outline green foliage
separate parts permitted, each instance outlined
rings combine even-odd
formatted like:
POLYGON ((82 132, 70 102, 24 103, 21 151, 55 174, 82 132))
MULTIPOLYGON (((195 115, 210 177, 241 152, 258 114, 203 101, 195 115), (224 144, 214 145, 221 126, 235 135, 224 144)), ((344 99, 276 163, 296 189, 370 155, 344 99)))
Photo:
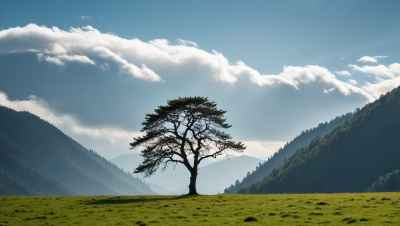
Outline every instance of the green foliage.
POLYGON ((324 193, 343 192, 366 192, 378 177, 394 170, 398 169, 400 156, 400 116, 400 87, 388 93, 372 103, 368 104, 356 113, 352 119, 337 127, 321 139, 314 140, 307 146, 299 149, 284 163, 280 165, 261 181, 254 184, 247 188, 242 188, 238 193, 307 193, 320 192, 324 193))
POLYGON ((353 193, 351 194, 320 194, 244 195, 189 196, 76 196, 60 197, 56 196, 36 197, 0 197, 0 224, 12 225, 149 225, 234 225, 238 223, 254 225, 315 225, 319 224, 346 225, 350 223, 357 225, 364 223, 370 225, 384 225, 389 222, 393 225, 400 225, 400 193, 353 193), (330 205, 316 205, 321 202, 325 202, 330 205))

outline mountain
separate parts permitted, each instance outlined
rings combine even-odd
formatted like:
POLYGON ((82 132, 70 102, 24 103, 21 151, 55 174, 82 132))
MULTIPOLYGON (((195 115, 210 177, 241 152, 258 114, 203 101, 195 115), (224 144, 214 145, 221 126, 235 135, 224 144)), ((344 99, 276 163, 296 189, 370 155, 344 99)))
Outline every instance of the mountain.
POLYGON ((149 183, 151 189, 159 195, 173 195, 173 193, 155 184, 151 183, 149 183))
POLYGON ((0 129, 0 193, 2 196, 19 195, 78 195, 78 193, 70 189, 60 182, 49 175, 40 165, 16 144, 12 140, 5 136, 3 132, 0 129))
MULTIPOLYGON (((124 171, 133 172, 137 166, 141 163, 142 163, 144 158, 139 154, 141 153, 133 153, 131 154, 126 154, 120 155, 110 160, 110 162, 114 164, 120 168, 124 171)), ((140 176, 142 175, 137 175, 140 176)))
POLYGON ((400 168, 400 87, 382 95, 379 99, 357 111, 352 119, 337 127, 323 137, 314 140, 307 146, 299 149, 261 181, 255 183, 249 187, 237 191, 242 194, 267 193, 312 193, 317 192, 322 193, 345 192, 366 192, 380 175, 384 175, 400 168))
MULTIPOLYGON (((144 182, 125 173, 116 166, 102 158, 93 152, 86 149, 52 125, 32 114, 28 112, 18 112, 8 108, 0 106, 0 129, 5 137, 14 144, 26 154, 25 156, 20 155, 20 159, 24 159, 39 167, 37 171, 41 175, 46 175, 71 190, 72 194, 93 195, 134 195, 155 194, 144 182)), ((29 185, 26 180, 18 176, 18 165, 14 164, 13 170, 7 170, 4 166, 2 162, 1 167, 7 171, 2 170, 3 179, 7 178, 8 183, 5 179, 1 180, 1 186, 6 188, 10 186, 10 176, 19 178, 19 184, 25 182, 25 187, 29 185)), ((42 190, 40 194, 50 195, 49 191, 42 190)), ((52 191, 57 192, 56 187, 52 191)), ((33 193, 26 193, 27 196, 33 193)))
MULTIPOLYGON (((311 141, 317 137, 322 137, 331 131, 336 127, 342 125, 346 120, 350 120, 353 116, 353 113, 348 113, 345 115, 339 116, 329 122, 321 123, 318 126, 302 132, 301 134, 291 141, 285 144, 283 148, 280 148, 271 158, 267 157, 267 161, 266 161, 261 164, 251 173, 245 177, 242 181, 238 181, 234 184, 224 190, 225 193, 235 193, 242 188, 247 187, 251 185, 256 182, 260 181, 266 176, 271 173, 273 169, 279 166, 285 159, 290 157, 299 148, 309 145, 311 141)), ((238 176, 237 179, 241 179, 238 176)))
MULTIPOLYGON (((223 192, 223 189, 233 183, 237 177, 243 177, 250 171, 255 169, 256 167, 262 160, 253 157, 242 155, 242 156, 221 160, 223 161, 216 162, 206 159, 201 162, 197 182, 197 191, 202 194, 215 194, 223 192)), ((173 165, 169 166, 164 172, 158 170, 155 175, 144 179, 151 185, 149 186, 156 185, 174 194, 179 194, 188 193, 188 189, 190 174, 186 167, 181 164, 177 164, 174 169, 173 165)), ((122 155, 110 160, 112 162, 127 171, 132 171, 144 160, 139 154, 125 154, 127 155, 122 155)), ((143 173, 138 175, 142 177, 143 173)))
MULTIPOLYGON (((144 159, 143 158, 140 153, 134 153, 130 154, 126 154, 120 155, 110 160, 110 162, 118 166, 125 171, 132 172, 133 172, 138 165, 143 162, 144 159)), ((200 166, 203 167, 212 163, 214 162, 208 159, 204 159, 203 161, 202 159, 200 166)), ((190 161, 192 164, 193 159, 189 159, 189 163, 190 161)))

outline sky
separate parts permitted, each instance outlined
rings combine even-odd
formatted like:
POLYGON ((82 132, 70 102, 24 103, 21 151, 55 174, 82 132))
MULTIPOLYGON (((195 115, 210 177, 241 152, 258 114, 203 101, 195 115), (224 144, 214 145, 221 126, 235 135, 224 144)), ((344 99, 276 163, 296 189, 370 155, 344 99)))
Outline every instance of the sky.
POLYGON ((51 123, 87 148, 94 150, 109 160, 121 154, 137 153, 141 150, 129 150, 129 144, 140 132, 145 115, 172 99, 191 96, 202 96, 216 102, 219 108, 228 111, 225 115, 232 127, 228 131, 235 141, 243 141, 248 147, 243 154, 256 157, 269 156, 305 130, 362 107, 400 84, 400 1, 314 1, 204 1, 0 1, 0 104, 21 111, 28 111, 51 123))

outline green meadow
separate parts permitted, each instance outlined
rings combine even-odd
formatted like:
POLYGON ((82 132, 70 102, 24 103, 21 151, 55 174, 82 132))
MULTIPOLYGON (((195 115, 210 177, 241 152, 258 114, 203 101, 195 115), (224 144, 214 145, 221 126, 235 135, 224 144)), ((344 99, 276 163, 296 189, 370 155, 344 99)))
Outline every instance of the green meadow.
POLYGON ((180 196, 73 196, 9 197, 0 197, 0 225, 136 225, 221 225, 225 224, 266 225, 312 225, 316 224, 331 225, 363 224, 368 225, 400 225, 400 193, 346 193, 344 194, 290 194, 248 195, 180 196))

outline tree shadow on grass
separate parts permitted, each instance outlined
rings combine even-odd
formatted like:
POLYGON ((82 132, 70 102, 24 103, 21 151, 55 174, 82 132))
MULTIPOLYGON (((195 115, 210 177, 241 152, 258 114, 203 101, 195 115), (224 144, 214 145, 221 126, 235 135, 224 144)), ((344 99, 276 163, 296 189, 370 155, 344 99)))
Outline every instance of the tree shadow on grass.
POLYGON ((168 201, 179 200, 183 199, 197 197, 195 196, 182 195, 182 196, 167 197, 157 196, 151 196, 145 197, 147 196, 141 196, 134 198, 131 197, 133 196, 119 196, 103 199, 91 199, 81 200, 82 204, 93 205, 109 204, 113 204, 142 203, 146 203, 158 201, 168 201))

